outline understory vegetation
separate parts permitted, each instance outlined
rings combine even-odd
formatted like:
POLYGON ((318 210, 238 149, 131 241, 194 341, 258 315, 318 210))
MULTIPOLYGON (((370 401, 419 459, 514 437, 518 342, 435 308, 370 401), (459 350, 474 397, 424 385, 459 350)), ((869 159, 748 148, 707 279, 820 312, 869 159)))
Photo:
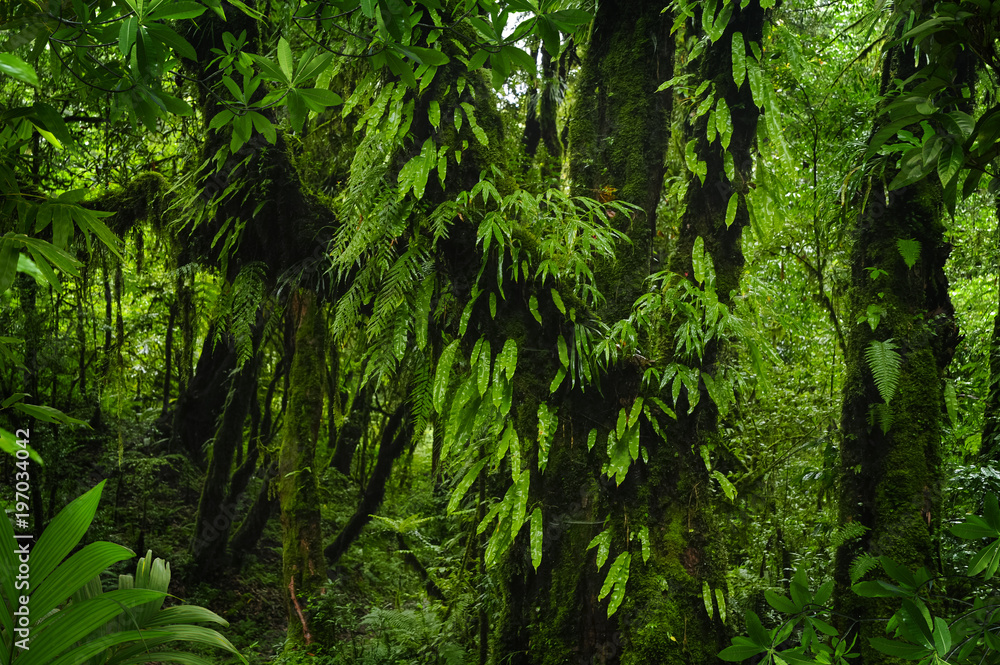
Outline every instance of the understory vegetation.
POLYGON ((998 662, 1000 622, 995 576, 1000 564, 1000 327, 998 2, 743 0, 298 0, 27 0, 0 6, 0 507, 0 665, 148 663, 701 664, 743 661, 768 665, 998 662))

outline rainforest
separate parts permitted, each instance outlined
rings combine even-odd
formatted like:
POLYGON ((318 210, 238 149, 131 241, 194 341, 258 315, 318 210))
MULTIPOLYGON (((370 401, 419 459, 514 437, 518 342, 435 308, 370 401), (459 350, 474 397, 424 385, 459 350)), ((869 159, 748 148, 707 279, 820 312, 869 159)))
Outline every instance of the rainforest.
POLYGON ((0 3, 0 507, 0 665, 224 664, 749 665, 980 665, 1000 662, 1000 229, 1000 1, 862 0, 10 0, 0 3))

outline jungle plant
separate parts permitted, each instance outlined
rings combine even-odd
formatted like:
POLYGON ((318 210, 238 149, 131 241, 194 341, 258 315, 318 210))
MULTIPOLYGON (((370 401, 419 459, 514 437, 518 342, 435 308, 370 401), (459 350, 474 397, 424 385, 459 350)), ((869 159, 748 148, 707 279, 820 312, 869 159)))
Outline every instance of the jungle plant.
POLYGON ((73 553, 92 522, 104 485, 104 481, 68 505, 55 517, 32 548, 16 537, 7 518, 0 520, 0 540, 6 544, 0 550, 0 661, 5 665, 121 665, 150 661, 208 665, 212 661, 194 654, 157 648, 174 641, 215 646, 240 656, 230 642, 216 631, 196 624, 205 621, 227 626, 227 622, 213 612, 198 606, 163 607, 170 578, 169 566, 161 559, 153 560, 151 551, 139 562, 135 576, 120 575, 117 590, 103 591, 99 575, 111 565, 135 555, 128 548, 109 542, 94 542, 73 553))
MULTIPOLYGON (((991 581, 1000 566, 1000 508, 995 494, 986 496, 983 516, 969 515, 965 522, 952 526, 950 532, 957 537, 975 542, 988 538, 991 542, 976 553, 969 562, 966 574, 958 577, 957 584, 949 588, 943 579, 924 567, 913 571, 885 556, 879 558, 882 570, 889 578, 856 582, 851 589, 860 597, 890 599, 896 609, 892 616, 884 617, 886 636, 867 637, 870 648, 892 657, 926 664, 947 663, 954 665, 994 662, 1000 650, 997 629, 1000 625, 1000 601, 994 596, 991 581), (953 594, 956 588, 970 589, 960 597, 953 594)), ((764 596, 771 607, 788 617, 777 627, 767 631, 754 611, 746 612, 747 636, 734 636, 731 645, 718 654, 724 660, 734 662, 762 655, 764 664, 843 664, 860 654, 856 650, 856 624, 847 625, 843 632, 833 625, 837 621, 828 605, 834 581, 827 581, 814 593, 810 592, 806 574, 800 569, 789 584, 791 598, 767 589, 764 596), (798 644, 788 646, 789 639, 798 644)))

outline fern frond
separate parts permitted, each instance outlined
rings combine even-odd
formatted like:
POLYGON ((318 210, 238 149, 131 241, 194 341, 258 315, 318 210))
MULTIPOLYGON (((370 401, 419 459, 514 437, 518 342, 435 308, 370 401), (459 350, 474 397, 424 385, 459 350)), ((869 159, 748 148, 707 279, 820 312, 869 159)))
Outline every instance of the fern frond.
POLYGON ((872 372, 877 389, 886 404, 890 402, 898 387, 901 370, 902 359, 891 339, 887 339, 883 342, 873 340, 866 350, 866 359, 872 372))
POLYGON ((913 268, 919 257, 921 248, 921 242, 911 239, 897 239, 896 243, 900 254, 904 260, 908 268, 913 268))
POLYGON ((849 572, 852 584, 856 583, 869 572, 879 566, 879 559, 867 553, 861 553, 852 563, 849 572))
POLYGON ((835 532, 831 535, 830 542, 832 547, 839 547, 850 541, 860 537, 870 530, 869 528, 859 522, 853 521, 844 524, 837 528, 835 532))

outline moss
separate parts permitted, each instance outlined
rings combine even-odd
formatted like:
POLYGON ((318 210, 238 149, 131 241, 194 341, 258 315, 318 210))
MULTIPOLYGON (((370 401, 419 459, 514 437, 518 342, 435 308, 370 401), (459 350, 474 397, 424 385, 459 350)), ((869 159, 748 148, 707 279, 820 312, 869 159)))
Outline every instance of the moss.
POLYGON ((312 293, 302 290, 291 300, 291 314, 298 322, 291 373, 288 415, 279 455, 279 496, 281 512, 283 551, 283 589, 289 621, 286 650, 311 641, 316 629, 310 629, 307 608, 309 596, 317 592, 326 576, 320 522, 318 479, 314 471, 318 433, 322 415, 324 389, 321 370, 324 360, 324 319, 312 293), (307 638, 307 630, 313 634, 307 638))

